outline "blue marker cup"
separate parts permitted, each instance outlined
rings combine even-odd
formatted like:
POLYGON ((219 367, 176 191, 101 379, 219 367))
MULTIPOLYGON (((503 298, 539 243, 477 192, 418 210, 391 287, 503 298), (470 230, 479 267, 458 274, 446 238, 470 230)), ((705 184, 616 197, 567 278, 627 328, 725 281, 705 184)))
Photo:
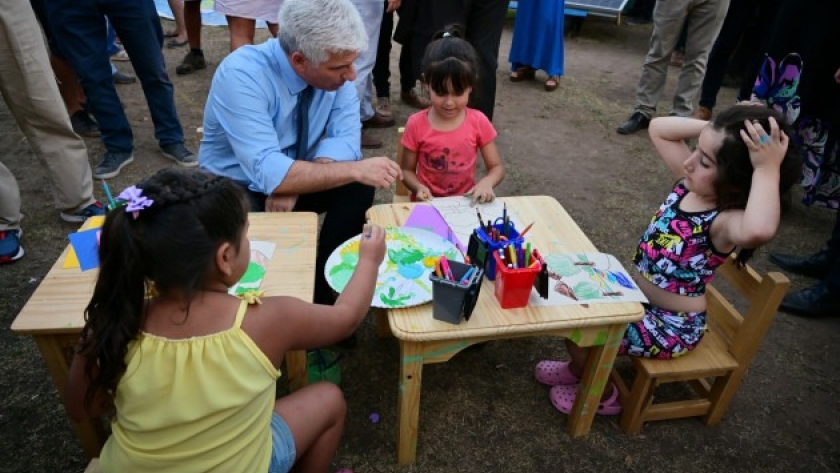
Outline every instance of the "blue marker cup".
MULTIPOLYGON (((513 244, 520 244, 525 240, 521 238, 512 221, 508 225, 506 241, 494 241, 487 233, 483 227, 477 228, 474 232, 474 236, 477 241, 471 242, 470 249, 472 250, 469 255, 472 262, 477 265, 484 268, 486 277, 491 281, 495 280, 496 274, 496 261, 491 255, 501 249, 513 244)), ((501 221, 501 219, 497 219, 493 227, 502 235, 504 231, 504 225, 501 221)))

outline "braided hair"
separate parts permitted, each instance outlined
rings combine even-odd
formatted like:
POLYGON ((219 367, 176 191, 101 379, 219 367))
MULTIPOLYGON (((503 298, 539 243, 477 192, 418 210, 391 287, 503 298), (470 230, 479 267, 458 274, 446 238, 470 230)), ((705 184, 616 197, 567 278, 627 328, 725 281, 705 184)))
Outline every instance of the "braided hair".
POLYGON ((98 392, 105 391, 112 397, 126 368, 125 358, 129 343, 138 337, 146 316, 146 293, 151 284, 161 295, 176 292, 184 296, 187 307, 212 271, 216 251, 223 242, 230 242, 238 250, 247 217, 247 205, 244 194, 232 180, 203 170, 163 169, 136 185, 145 197, 154 201, 151 206, 133 215, 121 205, 108 213, 101 234, 99 252, 100 270, 92 298, 86 309, 84 335, 78 351, 87 358, 85 374, 90 384, 84 400, 89 407, 98 392))

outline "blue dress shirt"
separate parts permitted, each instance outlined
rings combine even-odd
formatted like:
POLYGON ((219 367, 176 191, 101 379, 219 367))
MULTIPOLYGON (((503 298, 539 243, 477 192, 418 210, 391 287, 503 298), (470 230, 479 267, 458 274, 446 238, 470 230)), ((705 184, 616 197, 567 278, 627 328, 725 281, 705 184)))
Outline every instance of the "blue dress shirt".
POLYGON ((297 136, 296 109, 299 94, 308 85, 292 68, 285 53, 277 40, 269 40, 261 45, 240 47, 224 59, 214 74, 204 113, 204 133, 199 152, 199 162, 201 167, 218 175, 226 176, 257 192, 269 194, 280 185, 296 159, 312 160, 323 157, 338 161, 354 161, 363 158, 360 147, 361 129, 359 101, 353 83, 347 82, 334 92, 315 88, 309 112, 309 139, 307 156, 295 157, 297 136))

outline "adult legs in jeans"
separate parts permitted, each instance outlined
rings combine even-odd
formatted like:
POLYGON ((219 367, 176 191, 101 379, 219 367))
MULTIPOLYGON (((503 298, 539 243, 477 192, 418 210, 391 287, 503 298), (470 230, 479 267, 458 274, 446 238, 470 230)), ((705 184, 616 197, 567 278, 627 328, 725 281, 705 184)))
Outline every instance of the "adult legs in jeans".
POLYGON ((699 105, 713 111, 716 104, 716 99, 726 74, 730 59, 741 38, 744 31, 744 26, 756 7, 758 0, 731 0, 729 8, 719 34, 709 54, 706 73, 702 83, 699 105))
POLYGON ((705 0, 696 3, 689 11, 688 18, 688 34, 683 64, 675 92, 671 113, 680 116, 691 116, 695 96, 701 85, 706 69, 707 58, 714 42, 718 35, 726 15, 730 0, 705 0))
MULTIPOLYGON (((82 209, 94 203, 91 172, 85 143, 72 130, 67 112, 61 105, 61 100, 41 33, 30 5, 25 2, 12 2, 0 9, 0 91, 9 109, 43 168, 51 186, 55 207, 61 211, 74 212, 82 209)), ((20 215, 20 198, 16 186, 12 187, 13 178, 6 169, 6 175, 0 185, 0 229, 16 228, 20 215)), ((100 44, 104 44, 100 35, 100 44)))
POLYGON ((64 42, 63 52, 78 73, 86 94, 89 106, 99 124, 104 145, 110 152, 131 152, 133 148, 133 134, 112 80, 105 41, 105 14, 109 17, 129 56, 143 88, 155 127, 155 135, 161 146, 183 142, 183 132, 175 109, 173 88, 165 69, 164 59, 161 51, 163 35, 153 2, 125 0, 55 0, 49 3, 50 14, 63 20, 55 23, 54 28, 59 41, 64 42))

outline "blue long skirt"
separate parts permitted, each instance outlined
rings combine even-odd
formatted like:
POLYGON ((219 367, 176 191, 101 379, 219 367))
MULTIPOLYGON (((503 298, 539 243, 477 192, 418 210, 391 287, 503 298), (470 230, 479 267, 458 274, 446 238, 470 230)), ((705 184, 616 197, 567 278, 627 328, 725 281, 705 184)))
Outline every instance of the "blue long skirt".
POLYGON ((513 70, 523 66, 529 66, 535 69, 544 70, 549 76, 563 75, 564 71, 564 0, 519 0, 516 13, 513 37, 509 58, 513 70))

